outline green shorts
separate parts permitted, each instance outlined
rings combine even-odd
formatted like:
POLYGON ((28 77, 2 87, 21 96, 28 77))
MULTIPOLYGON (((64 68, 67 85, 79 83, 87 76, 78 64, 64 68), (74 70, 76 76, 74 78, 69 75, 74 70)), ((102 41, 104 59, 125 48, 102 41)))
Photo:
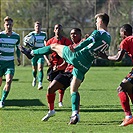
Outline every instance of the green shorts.
POLYGON ((42 56, 44 55, 38 55, 34 56, 31 60, 32 67, 33 66, 37 66, 37 64, 42 64, 43 65, 45 61, 44 57, 42 56))
POLYGON ((81 53, 77 52, 73 52, 68 48, 70 47, 66 46, 63 48, 63 52, 62 55, 64 60, 68 63, 73 65, 74 67, 72 72, 73 76, 77 77, 78 79, 83 80, 86 72, 89 70, 92 63, 92 60, 86 60, 81 53))
POLYGON ((10 75, 14 76, 15 70, 14 60, 10 61, 0 61, 0 77, 2 77, 3 75, 12 74, 10 75))

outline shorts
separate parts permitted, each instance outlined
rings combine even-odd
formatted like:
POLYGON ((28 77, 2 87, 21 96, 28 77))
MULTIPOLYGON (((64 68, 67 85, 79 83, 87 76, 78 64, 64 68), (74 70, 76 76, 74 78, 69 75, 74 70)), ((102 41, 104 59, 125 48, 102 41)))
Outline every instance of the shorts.
POLYGON ((44 55, 38 55, 34 56, 31 60, 32 67, 33 66, 37 66, 37 64, 42 64, 43 65, 45 61, 44 57, 42 56, 44 55))
POLYGON ((14 60, 10 61, 0 61, 0 77, 3 77, 1 76, 9 74, 13 76, 14 76, 15 70, 14 60))
POLYGON ((130 82, 133 84, 133 68, 125 78, 126 79, 131 78, 130 82))
POLYGON ((91 59, 87 61, 86 60, 82 55, 82 53, 78 52, 79 53, 75 52, 72 52, 69 48, 68 46, 64 46, 63 50, 63 54, 62 56, 65 61, 69 64, 73 65, 74 67, 72 72, 73 76, 74 76, 80 80, 83 80, 86 72, 89 70, 92 64, 93 59, 92 61, 91 59))
POLYGON ((59 74, 64 72, 64 70, 57 71, 53 71, 53 68, 48 68, 47 73, 47 80, 49 81, 53 81, 54 78, 59 74))
POLYGON ((59 82, 64 85, 63 91, 64 90, 68 87, 69 87, 73 76, 71 72, 63 72, 65 73, 60 73, 53 79, 59 82))
POLYGON ((130 73, 129 71, 129 74, 124 78, 128 80, 128 82, 121 82, 119 91, 117 92, 122 91, 127 92, 129 94, 133 94, 133 69, 130 73))

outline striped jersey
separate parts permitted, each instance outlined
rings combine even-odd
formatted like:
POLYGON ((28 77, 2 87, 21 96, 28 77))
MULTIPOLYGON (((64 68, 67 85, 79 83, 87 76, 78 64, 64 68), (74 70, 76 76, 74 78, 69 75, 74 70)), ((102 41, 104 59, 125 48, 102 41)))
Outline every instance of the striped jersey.
POLYGON ((14 55, 15 47, 19 46, 20 44, 20 38, 19 34, 18 34, 14 32, 13 31, 11 36, 8 36, 5 31, 1 31, 3 32, 0 32, 0 61, 9 61, 14 60, 14 55))
POLYGON ((39 34, 34 31, 33 31, 28 34, 31 35, 31 34, 35 36, 35 41, 36 39, 35 43, 35 47, 32 49, 35 49, 39 48, 44 47, 44 40, 48 39, 47 38, 47 36, 46 32, 41 31, 39 34))

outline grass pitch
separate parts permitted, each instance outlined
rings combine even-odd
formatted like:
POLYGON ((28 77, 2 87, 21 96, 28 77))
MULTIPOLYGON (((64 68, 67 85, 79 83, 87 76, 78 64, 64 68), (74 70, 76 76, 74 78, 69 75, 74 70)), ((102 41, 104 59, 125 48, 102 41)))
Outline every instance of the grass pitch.
MULTIPOLYGON (((131 133, 133 130, 133 124, 126 127, 121 127, 117 126, 121 123, 124 116, 123 109, 122 111, 117 94, 116 88, 124 77, 130 71, 131 67, 92 67, 88 73, 87 73, 84 81, 79 89, 80 94, 81 98, 80 109, 80 122, 76 125, 68 125, 70 114, 71 116, 71 108, 69 88, 66 90, 63 101, 64 105, 61 109, 58 106, 58 91, 56 94, 55 106, 56 114, 55 116, 51 118, 46 122, 41 122, 42 117, 47 114, 48 110, 46 98, 46 94, 47 90, 48 82, 46 79, 46 73, 47 67, 44 68, 44 77, 43 86, 44 86, 43 90, 37 90, 37 86, 32 88, 31 84, 32 80, 31 70, 31 66, 27 67, 17 66, 16 71, 12 85, 11 90, 5 103, 5 107, 2 109, 0 109, 0 133, 126 133, 131 133)), ((3 83, 1 87, 1 92, 5 82, 3 79, 3 83)))

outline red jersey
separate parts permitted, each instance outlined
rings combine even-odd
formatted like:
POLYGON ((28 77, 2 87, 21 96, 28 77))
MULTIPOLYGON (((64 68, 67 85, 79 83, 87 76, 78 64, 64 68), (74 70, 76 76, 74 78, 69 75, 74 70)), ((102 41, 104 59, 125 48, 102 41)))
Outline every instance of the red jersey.
MULTIPOLYGON (((68 38, 64 37, 63 37, 59 40, 54 37, 53 37, 47 41, 46 46, 50 45, 54 43, 57 43, 62 45, 66 45, 67 46, 72 44, 72 43, 68 38)), ((63 59, 61 57, 60 58, 56 52, 52 52, 54 53, 50 54, 50 61, 52 65, 52 66, 59 65, 63 63, 63 59)), ((63 66, 62 66, 63 68, 65 67, 63 66)))
POLYGON ((120 44, 120 48, 125 50, 131 58, 133 62, 132 55, 133 57, 133 36, 129 36, 125 38, 120 44))

